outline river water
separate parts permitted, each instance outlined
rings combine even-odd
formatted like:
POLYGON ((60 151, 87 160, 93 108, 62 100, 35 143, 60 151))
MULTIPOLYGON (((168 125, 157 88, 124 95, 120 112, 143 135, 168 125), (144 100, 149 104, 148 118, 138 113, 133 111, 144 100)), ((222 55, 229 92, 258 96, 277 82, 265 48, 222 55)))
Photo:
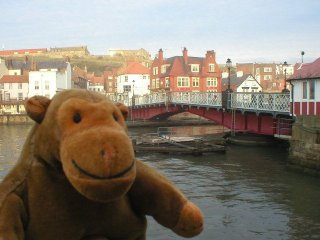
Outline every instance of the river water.
MULTIPOLYGON (((189 198, 201 208, 205 217, 205 227, 203 233, 193 239, 212 240, 210 239, 227 240, 250 239, 254 240, 277 239, 285 240, 320 239, 320 179, 290 171, 286 166, 288 155, 286 151, 279 147, 249 147, 229 145, 225 154, 215 153, 202 156, 151 154, 139 154, 137 157, 153 166, 173 181, 185 194, 189 198)), ((19 155, 26 135, 31 126, 18 125, 16 126, 0 126, 0 180, 5 175, 15 162, 19 155)), ((169 239, 183 239, 156 223, 152 218, 148 218, 149 223, 148 230, 148 239, 162 240, 169 239)), ((179 129, 185 133, 207 133, 211 131, 210 126, 201 127, 186 127, 179 129)), ((130 134, 134 135, 155 131, 155 129, 143 128, 139 129, 130 129, 130 134)))

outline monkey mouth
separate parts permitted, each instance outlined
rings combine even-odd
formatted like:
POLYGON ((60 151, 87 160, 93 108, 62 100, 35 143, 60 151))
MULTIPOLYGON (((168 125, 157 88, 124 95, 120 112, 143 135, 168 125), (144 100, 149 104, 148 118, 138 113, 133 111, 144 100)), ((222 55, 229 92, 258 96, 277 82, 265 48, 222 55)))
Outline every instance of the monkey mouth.
POLYGON ((104 180, 108 180, 118 178, 123 176, 127 173, 133 168, 135 164, 135 160, 133 158, 133 160, 129 167, 128 167, 122 171, 114 175, 108 176, 101 176, 93 174, 82 168, 77 164, 75 160, 72 159, 72 162, 76 169, 77 169, 83 174, 91 178, 95 179, 104 180))

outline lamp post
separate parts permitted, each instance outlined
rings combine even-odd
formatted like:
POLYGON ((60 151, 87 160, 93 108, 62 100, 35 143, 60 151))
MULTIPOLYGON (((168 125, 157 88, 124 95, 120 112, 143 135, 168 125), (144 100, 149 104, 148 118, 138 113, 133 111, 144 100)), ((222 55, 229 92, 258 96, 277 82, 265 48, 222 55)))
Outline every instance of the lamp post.
POLYGON ((232 62, 230 58, 228 58, 226 62, 226 65, 228 69, 228 86, 227 91, 230 92, 231 92, 230 83, 230 70, 232 66, 232 62))
POLYGON ((286 61, 283 63, 284 71, 283 69, 284 73, 284 87, 282 91, 282 93, 286 93, 290 91, 286 88, 286 82, 287 68, 288 65, 286 61))

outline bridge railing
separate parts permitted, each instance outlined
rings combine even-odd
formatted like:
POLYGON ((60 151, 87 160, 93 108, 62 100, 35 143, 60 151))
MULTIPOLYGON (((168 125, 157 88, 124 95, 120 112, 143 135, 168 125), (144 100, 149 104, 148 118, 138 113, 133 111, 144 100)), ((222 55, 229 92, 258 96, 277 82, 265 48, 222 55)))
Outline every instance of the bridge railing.
MULTIPOLYGON (((129 106, 135 105, 136 106, 156 104, 166 104, 170 103, 177 104, 183 104, 203 106, 214 107, 222 107, 222 92, 169 92, 167 93, 154 93, 147 95, 140 96, 136 96, 128 101, 129 106)), ((273 112, 290 113, 290 93, 244 93, 232 92, 228 97, 231 101, 231 108, 235 109, 239 109, 257 111, 273 112)))
POLYGON ((213 92, 172 92, 170 95, 170 102, 175 103, 193 105, 210 106, 221 107, 222 105, 222 95, 221 93, 213 92))
POLYGON ((282 94, 284 93, 240 93, 236 92, 231 94, 231 107, 238 109, 248 109, 257 111, 278 112, 290 112, 290 93, 282 94))
MULTIPOLYGON (((154 93, 152 94, 139 96, 135 96, 133 102, 134 100, 134 105, 138 106, 141 105, 159 104, 160 103, 167 103, 168 99, 168 95, 165 93, 154 93)), ((132 100, 130 100, 130 105, 132 104, 132 100)))

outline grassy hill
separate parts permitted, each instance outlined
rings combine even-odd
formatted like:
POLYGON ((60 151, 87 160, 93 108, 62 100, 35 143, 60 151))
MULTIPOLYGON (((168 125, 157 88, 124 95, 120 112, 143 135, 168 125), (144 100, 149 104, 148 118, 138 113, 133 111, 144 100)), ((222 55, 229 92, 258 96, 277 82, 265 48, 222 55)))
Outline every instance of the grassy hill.
MULTIPOLYGON (((76 57, 70 57, 70 62, 72 66, 77 66, 83 69, 86 67, 88 72, 95 72, 95 75, 99 76, 100 75, 106 70, 115 67, 121 66, 121 64, 125 61, 123 58, 119 57, 111 57, 113 58, 106 56, 92 56, 80 57, 74 56, 76 57)), ((59 60, 65 59, 63 57, 59 57, 37 56, 29 56, 29 61, 48 61, 56 59, 59 60)), ((25 61, 25 57, 15 57, 13 58, 9 58, 19 61, 25 61)))

